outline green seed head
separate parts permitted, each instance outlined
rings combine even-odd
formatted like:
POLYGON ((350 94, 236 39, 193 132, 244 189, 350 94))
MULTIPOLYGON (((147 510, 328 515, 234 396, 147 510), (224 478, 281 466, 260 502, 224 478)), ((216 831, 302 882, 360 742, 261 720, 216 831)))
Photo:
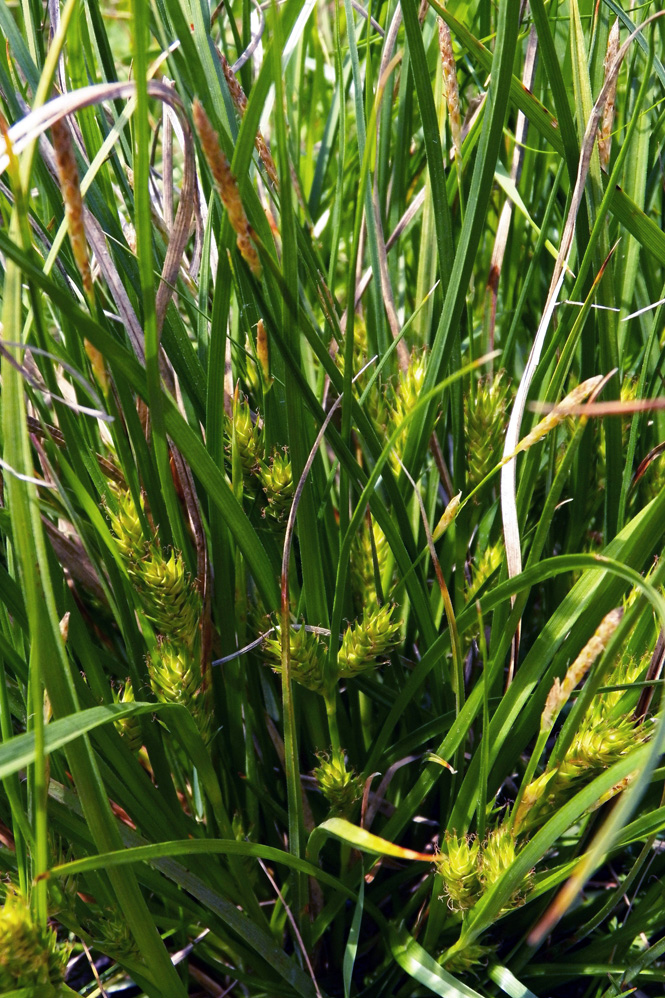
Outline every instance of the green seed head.
POLYGON ((494 952, 494 948, 475 943, 472 943, 458 949, 454 946, 442 954, 438 961, 448 972, 459 974, 467 972, 479 965, 485 963, 488 956, 494 952))
POLYGON ((261 428, 258 418, 254 422, 248 401, 234 401, 233 417, 226 416, 228 447, 230 451, 235 447, 244 477, 249 480, 258 470, 259 464, 263 457, 264 449, 261 428))
POLYGON ((202 614, 202 602, 196 586, 188 574, 181 554, 172 550, 167 560, 159 547, 152 546, 149 554, 134 570, 146 616, 153 622, 157 631, 161 634, 192 647, 195 643, 202 614))
POLYGON ((281 522, 286 519, 292 503, 294 491, 291 462, 286 452, 277 450, 273 454, 269 464, 262 464, 260 474, 262 484, 268 503, 267 511, 276 521, 281 522))
MULTIPOLYGON (((143 743, 143 739, 140 722, 137 717, 127 717, 115 722, 116 728, 132 752, 137 755, 141 748, 143 743)), ((127 680, 121 692, 113 690, 113 696, 114 702, 123 704, 136 702, 131 678, 127 680)))
POLYGON ((516 844, 510 829, 501 826, 491 832, 483 848, 482 865, 482 879, 486 888, 492 886, 506 870, 510 868, 516 859, 516 844))
MULTIPOLYGON (((370 527, 366 526, 356 534, 351 551, 351 582, 354 594, 354 601, 360 613, 365 609, 373 610, 379 607, 376 590, 376 582, 370 527)), ((371 529, 373 537, 380 580, 384 578, 390 554, 390 549, 384 533, 377 523, 372 522, 371 529)))
POLYGON ((385 656, 398 643, 400 624, 391 619, 396 606, 387 604, 380 608, 374 609, 366 609, 361 619, 356 621, 348 627, 343 637, 338 657, 339 673, 341 677, 348 678, 375 667, 379 658, 385 656))
MULTIPOLYGON (((421 396, 426 374, 428 357, 425 351, 414 351, 411 356, 408 367, 404 371, 400 371, 397 383, 393 391, 392 410, 390 417, 390 431, 394 432, 413 411, 421 396)), ((405 427, 403 431, 396 440, 391 458, 394 472, 398 473, 400 469, 400 460, 403 454, 409 427, 405 427)))
MULTIPOLYGON (((497 882, 504 872, 512 867, 517 856, 517 849, 514 831, 507 826, 499 826, 490 833, 482 848, 481 878, 485 891, 497 882)), ((512 894, 509 902, 502 910, 507 911, 523 903, 526 895, 531 886, 532 876, 530 872, 512 894)))
MULTIPOLYGON (((324 666, 327 654, 325 645, 316 634, 306 630, 305 625, 296 629, 290 628, 290 666, 291 678, 306 688, 321 695, 324 693, 324 666)), ((263 644, 264 652, 276 672, 281 672, 281 638, 279 627, 275 636, 265 640, 263 644)))
POLYGON ((185 706, 196 722, 200 732, 205 741, 209 740, 212 715, 210 700, 210 687, 203 685, 198 655, 186 646, 174 640, 164 639, 159 642, 148 663, 152 688, 158 700, 165 703, 173 703, 185 706))
POLYGON ((33 921, 28 902, 16 894, 8 893, 0 912, 0 992, 49 984, 57 985, 62 982, 69 953, 69 947, 58 944, 55 932, 49 929, 43 929, 33 921))
POLYGON ((446 836, 442 849, 436 860, 437 872, 441 875, 449 906, 454 911, 466 911, 473 907, 480 896, 482 888, 479 878, 479 843, 476 837, 460 837, 453 834, 446 836))
POLYGON ((505 431, 507 395, 509 390, 508 382, 501 372, 492 380, 484 379, 478 382, 474 396, 467 396, 464 404, 468 483, 469 490, 475 488, 496 465, 500 461, 505 431))
POLYGON ((330 758, 325 754, 319 754, 320 765, 313 771, 317 784, 323 795, 330 804, 334 814, 344 816, 350 813, 355 803, 361 798, 363 790, 363 782, 354 771, 348 771, 345 767, 343 762, 337 758, 330 758))
POLYGON ((140 519, 137 509, 130 491, 110 482, 109 489, 113 494, 118 506, 118 513, 114 512, 107 503, 106 510, 119 548, 124 560, 129 563, 141 560, 147 552, 148 544, 144 537, 140 519))

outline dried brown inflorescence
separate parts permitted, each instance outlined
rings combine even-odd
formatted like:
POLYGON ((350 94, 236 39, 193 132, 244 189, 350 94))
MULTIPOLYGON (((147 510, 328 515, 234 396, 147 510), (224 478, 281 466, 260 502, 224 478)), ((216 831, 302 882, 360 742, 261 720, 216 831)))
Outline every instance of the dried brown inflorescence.
MULTIPOLYGON (((80 187, 78 168, 73 150, 70 132, 64 120, 58 118, 51 127, 57 171, 64 203, 70 241, 76 265, 80 273, 85 294, 91 307, 94 307, 94 290, 89 259, 87 239, 85 230, 83 202, 80 187)), ((108 377, 103 356, 99 350, 86 339, 84 343, 86 352, 99 383, 106 390, 108 386, 108 377)))
POLYGON ((199 101, 195 100, 192 107, 193 120, 207 162, 211 170, 216 187, 223 204, 227 211, 230 222, 237 235, 237 244, 240 252, 255 276, 259 277, 261 273, 261 266, 257 252, 252 240, 252 232, 242 202, 236 180, 231 171, 229 163, 221 148, 218 136, 199 101))

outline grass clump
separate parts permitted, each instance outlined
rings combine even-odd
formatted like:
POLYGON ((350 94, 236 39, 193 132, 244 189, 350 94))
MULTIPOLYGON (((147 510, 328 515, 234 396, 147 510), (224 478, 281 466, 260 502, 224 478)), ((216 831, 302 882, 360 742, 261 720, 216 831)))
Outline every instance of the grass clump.
POLYGON ((130 3, 0 3, 0 295, 1 299, 0 688, 0 868, 9 892, 0 916, 0 988, 175 998, 204 993, 294 997, 534 994, 556 998, 606 998, 632 990, 655 997, 665 978, 662 766, 665 494, 661 486, 665 425, 661 400, 665 245, 661 175, 663 23, 651 9, 577 2, 358 5, 130 3))

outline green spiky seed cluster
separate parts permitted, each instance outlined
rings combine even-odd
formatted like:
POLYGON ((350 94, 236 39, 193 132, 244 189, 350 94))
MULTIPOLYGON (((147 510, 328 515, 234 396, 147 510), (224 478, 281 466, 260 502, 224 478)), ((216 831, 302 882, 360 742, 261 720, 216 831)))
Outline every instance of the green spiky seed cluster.
POLYGON ((318 786, 323 795, 329 803, 334 814, 343 816, 348 815, 357 801, 361 798, 363 790, 363 781, 355 772, 347 770, 343 761, 336 757, 330 758, 325 755, 320 755, 320 765, 313 771, 318 786))
POLYGON ((269 463, 262 464, 260 472, 261 482, 268 502, 267 511, 276 522, 283 522, 288 515, 293 500, 294 486, 291 462, 287 452, 283 450, 276 450, 273 454, 269 463))
MULTIPOLYGON (((597 695, 582 719, 561 763, 554 768, 548 768, 526 787, 514 826, 521 829, 538 825, 600 773, 608 769, 637 746, 649 740, 652 734, 651 725, 637 720, 624 705, 627 694, 622 689, 597 695)), ((645 663, 628 661, 620 664, 606 680, 607 685, 630 685, 644 673, 645 663)), ((618 785, 605 799, 624 789, 624 785, 618 785)))
POLYGON ((116 513, 107 502, 106 509, 117 544, 124 561, 129 565, 137 563, 146 555, 148 548, 148 543, 145 538, 138 510, 130 491, 110 482, 109 490, 114 496, 117 507, 116 513))
POLYGON ((376 666, 377 660, 390 652, 398 642, 399 637, 400 623, 392 620, 395 606, 387 604, 380 608, 365 610, 361 619, 349 625, 343 637, 338 657, 339 675, 343 678, 351 677, 376 666))
POLYGON ((504 554, 503 542, 500 541, 485 548, 480 555, 476 555, 472 571, 471 581, 466 590, 465 597, 467 602, 472 601, 485 583, 497 570, 501 564, 504 554))
POLYGON ((465 436, 467 459, 467 481, 469 490, 475 488, 497 464, 501 457, 506 424, 506 411, 509 386, 501 371, 493 380, 484 379, 478 382, 474 395, 467 395, 464 402, 465 436))
MULTIPOLYGON (((356 607, 360 613, 365 609, 378 609, 379 605, 376 589, 374 562, 369 525, 357 533, 351 551, 351 581, 356 607)), ((390 549, 384 533, 377 523, 373 522, 371 526, 378 569, 380 579, 384 578, 390 555, 390 549)))
POLYGON ((495 952, 495 947, 486 946, 476 943, 471 943, 459 949, 452 947, 440 956, 438 961, 448 972, 456 974, 462 974, 487 961, 488 956, 495 952))
MULTIPOLYGON (((423 351, 413 351, 408 366, 405 371, 400 371, 393 393, 389 428, 391 433, 403 424, 405 420, 411 413, 420 399, 426 375, 428 355, 423 351)), ((391 458, 394 472, 398 473, 400 469, 400 461, 403 455, 408 433, 408 426, 403 431, 396 440, 391 458)))
MULTIPOLYGON (((143 742, 140 722, 137 717, 127 717, 115 722, 116 728, 126 742, 130 750, 136 755, 141 749, 143 742)), ((131 679, 128 678, 121 692, 113 690, 113 694, 114 702, 123 704, 135 702, 135 696, 131 679)))
POLYGON ((108 512, 112 527, 145 616, 153 624, 158 637, 157 645, 149 657, 148 666, 153 690, 160 701, 184 704, 196 720, 204 738, 209 734, 210 701, 209 685, 204 683, 201 674, 199 627, 203 612, 202 600, 196 584, 188 573, 181 553, 173 550, 167 555, 163 551, 157 533, 149 543, 141 536, 139 543, 135 526, 138 517, 130 492, 116 489, 115 494, 122 513, 121 517, 108 512), (131 532, 122 533, 127 524, 131 532))
POLYGON ((59 944, 54 931, 40 927, 33 920, 28 903, 17 894, 8 893, 0 912, 0 992, 11 991, 23 987, 27 988, 50 984, 55 985, 62 983, 69 953, 69 947, 59 944))
MULTIPOLYGON (((323 695, 325 687, 324 680, 324 667, 327 655, 326 645, 319 639, 318 635, 302 627, 290 629, 290 671, 292 679, 313 692, 323 695)), ((279 627, 274 637, 265 640, 263 646, 266 655, 276 672, 281 672, 281 638, 279 627)))
MULTIPOLYGON (((459 837, 453 834, 446 837, 441 851, 436 860, 437 872, 441 875, 450 908, 463 913, 471 909, 485 892, 491 888, 514 863, 518 853, 516 838, 509 826, 502 825, 492 830, 482 844, 475 836, 459 837)), ((507 911, 523 903, 531 884, 531 878, 529 874, 511 895, 508 905, 502 910, 507 911)))
POLYGON ((479 860, 480 844, 476 837, 458 837, 454 834, 446 837, 443 847, 437 859, 437 872, 441 875, 450 908, 456 911, 466 911, 472 907, 481 895, 482 887, 479 876, 479 860))
POLYGON ((248 400, 234 401, 233 408, 233 416, 226 416, 226 425, 227 445, 230 452, 236 452, 246 482, 251 482, 253 477, 258 471, 264 452, 263 436, 259 418, 253 419, 248 400))
POLYGON ((153 623, 158 632, 180 642, 189 647, 194 645, 202 612, 201 598, 187 571, 181 554, 174 551, 166 558, 160 548, 153 546, 148 557, 139 564, 135 573, 138 582, 146 615, 153 623))

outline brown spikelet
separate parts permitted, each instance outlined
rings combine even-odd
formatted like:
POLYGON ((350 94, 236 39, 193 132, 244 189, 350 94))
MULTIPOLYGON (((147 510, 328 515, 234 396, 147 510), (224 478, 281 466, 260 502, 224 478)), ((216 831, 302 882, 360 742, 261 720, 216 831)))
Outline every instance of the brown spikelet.
POLYGON ((80 189, 78 169, 72 147, 70 131, 62 118, 53 123, 51 128, 58 174, 66 215, 70 240, 75 260, 82 278, 85 293, 89 298, 93 295, 93 290, 83 216, 83 203, 80 189))
POLYGON ((231 171, 229 163, 220 146, 218 137, 203 108, 199 101, 195 100, 192 106, 192 115, 205 157, 212 172, 215 184, 223 204, 227 211, 231 225, 237 234, 238 249, 255 276, 259 277, 261 273, 261 265, 255 248, 251 239, 252 232, 243 207, 236 180, 231 171))
POLYGON ((439 22, 439 43, 441 55, 444 92, 447 104, 454 150, 456 158, 461 156, 462 136, 462 127, 460 109, 459 90, 458 86, 455 59, 453 51, 451 34, 448 25, 440 17, 439 22))
MULTIPOLYGON (((88 248, 85 230, 83 204, 80 188, 78 169, 73 151, 70 132, 63 119, 58 119, 51 127, 58 176, 64 203, 70 241, 75 261, 82 278, 83 288, 91 308, 94 308, 94 291, 88 253, 88 248)), ((105 391, 108 387, 108 377, 103 354, 86 339, 84 345, 92 367, 98 381, 105 391)))
POLYGON ((269 352, 267 332, 263 319, 259 319, 257 324, 256 345, 256 355, 262 371, 265 386, 269 388, 272 383, 272 379, 270 375, 269 352))
MULTIPOLYGON (((601 165, 606 170, 609 164, 611 148, 611 135, 614 119, 615 103, 617 80, 616 75, 609 90, 603 112, 602 121, 599 128, 598 141, 598 146, 601 165)), ((619 48, 619 21, 617 17, 610 31, 604 63, 605 79, 616 58, 619 48)))
MULTIPOLYGON (((244 92, 223 53, 220 53, 221 64, 231 97, 240 117, 243 117, 247 106, 247 98, 244 92)), ((259 130, 256 135, 255 142, 255 147, 263 163, 271 183, 277 187, 278 183, 277 169, 267 143, 259 130)))
POLYGON ((551 729, 557 717, 575 689, 604 650, 611 636, 619 624, 623 616, 623 609, 615 608, 604 617, 599 626, 574 661, 569 667, 562 682, 556 678, 548 696, 541 720, 540 729, 545 732, 551 729))
POLYGON ((527 450, 553 430, 570 415, 571 411, 584 402, 588 397, 600 384, 603 379, 602 375, 597 375, 583 382, 575 388, 540 421, 529 434, 519 442, 513 456, 527 450))

